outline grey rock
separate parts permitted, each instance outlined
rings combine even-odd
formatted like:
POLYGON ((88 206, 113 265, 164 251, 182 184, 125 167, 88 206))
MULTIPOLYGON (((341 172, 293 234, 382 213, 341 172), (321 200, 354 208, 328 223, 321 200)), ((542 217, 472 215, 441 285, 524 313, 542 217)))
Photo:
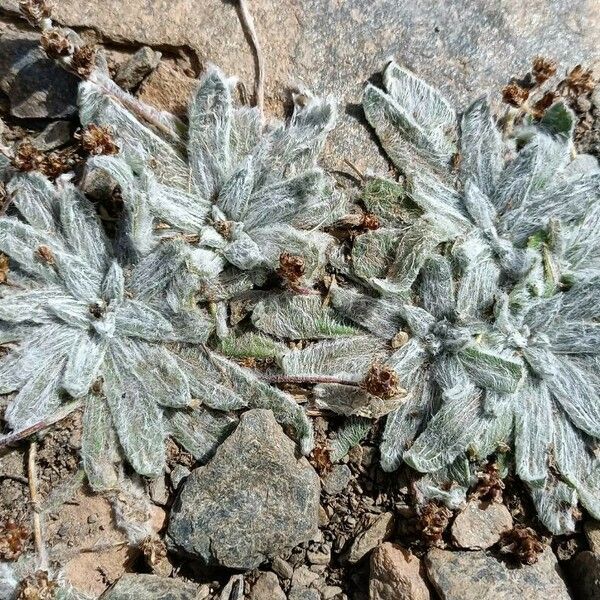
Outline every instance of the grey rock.
POLYGON ((322 485, 325 492, 330 495, 338 494, 344 490, 350 481, 352 474, 350 468, 344 464, 336 464, 322 479, 322 485))
POLYGON ((292 588, 289 593, 288 600, 321 600, 321 596, 317 590, 304 588, 292 588))
POLYGON ((168 531, 168 541, 174 549, 197 558, 207 564, 216 564, 235 569, 253 569, 266 560, 310 539, 316 531, 320 489, 318 476, 306 459, 297 457, 295 445, 284 433, 269 410, 251 410, 242 415, 239 426, 223 443, 208 464, 193 471, 185 482, 172 510, 168 531))
POLYGON ((325 586, 321 591, 322 600, 332 600, 338 596, 342 594, 343 590, 338 586, 325 586))
MULTIPOLYGON (((365 124, 359 104, 364 82, 380 69, 386 59, 392 56, 441 89, 461 108, 487 91, 497 102, 500 89, 510 76, 523 74, 533 56, 540 54, 559 60, 563 68, 581 63, 593 65, 600 59, 600 19, 597 3, 590 0, 532 0, 528 2, 475 0, 400 2, 396 0, 258 0, 252 3, 252 10, 263 44, 263 52, 267 68, 266 107, 271 112, 281 112, 290 86, 303 85, 320 94, 334 94, 340 101, 340 122, 326 148, 327 167, 346 170, 344 159, 352 160, 360 169, 386 170, 387 165, 365 124)), ((202 64, 209 61, 219 65, 229 74, 238 76, 248 89, 252 89, 254 63, 232 2, 225 4, 220 0, 203 0, 200 11, 195 0, 129 0, 125 11, 122 0, 91 2, 87 0, 61 0, 54 13, 61 23, 100 30, 105 38, 113 41, 180 48, 202 64)), ((15 4, 15 0, 1 0, 0 5, 15 4)))
POLYGON ((250 595, 250 600, 286 600, 286 596, 279 584, 277 576, 271 572, 262 572, 259 576, 251 590, 250 595))
POLYGON ((168 502, 169 498, 169 494, 166 486, 165 477, 161 476, 156 478, 149 482, 148 486, 148 490, 151 498, 154 503, 164 507, 168 502))
POLYGON ((143 574, 124 574, 114 586, 110 588, 101 596, 101 600, 138 600, 142 599, 147 600, 198 600, 198 586, 176 579, 143 574))
POLYGON ((372 553, 370 565, 369 600, 429 600, 430 594, 422 575, 423 568, 419 559, 406 549, 398 545, 387 542, 377 547, 372 553))
POLYGON ((147 76, 159 65, 162 55, 160 52, 155 51, 145 45, 137 51, 127 60, 120 65, 114 78, 116 83, 126 90, 130 90, 138 86, 146 76, 147 76))
POLYGON ((452 536, 455 542, 460 548, 469 549, 486 549, 498 542, 502 533, 512 528, 512 517, 508 509, 503 504, 493 503, 482 504, 477 500, 471 500, 455 519, 451 529, 452 536))
POLYGON ((301 566, 294 571, 291 582, 292 587, 296 587, 300 588, 304 587, 308 588, 315 582, 319 579, 319 575, 315 573, 305 566, 301 566))
POLYGON ((244 580, 243 576, 238 574, 231 577, 228 582, 221 591, 219 596, 219 600, 243 600, 244 596, 244 580))
POLYGON ((71 124, 67 121, 54 121, 47 125, 45 129, 33 139, 33 145, 40 150, 45 152, 53 150, 67 144, 72 138, 71 124))
POLYGON ((39 34, 6 31, 0 38, 0 89, 8 96, 10 103, 10 111, 13 116, 21 118, 65 118, 75 113, 78 81, 75 77, 56 65, 54 61, 48 59, 39 45, 39 34))
POLYGON ((307 551, 307 559, 311 564, 316 565, 326 565, 330 562, 331 558, 331 549, 329 545, 321 545, 321 547, 317 549, 307 551))
POLYGON ((286 561, 280 557, 277 557, 272 560, 271 567, 272 571, 276 573, 280 577, 283 579, 291 579, 293 572, 293 567, 286 561))
POLYGON ((191 471, 186 467, 182 465, 177 465, 171 470, 170 476, 171 482, 173 489, 177 490, 182 481, 186 479, 190 475, 191 471))
POLYGON ((392 535, 394 526, 394 519, 391 512, 380 514, 371 525, 354 539, 348 552, 347 559, 349 563, 356 563, 366 555, 380 543, 386 540, 392 535))
POLYGON ((600 555, 593 552, 585 551, 578 554, 569 564, 569 579, 574 591, 577 591, 577 598, 581 600, 600 600, 600 555))
POLYGON ((589 545, 592 552, 600 553, 600 522, 592 519, 588 519, 584 524, 584 532, 589 545))
POLYGON ((441 600, 480 600, 484 598, 494 598, 494 600, 515 600, 525 598, 529 600, 570 600, 570 596, 551 548, 547 547, 539 556, 535 564, 512 568, 482 551, 464 552, 452 552, 433 548, 428 554, 425 561, 428 576, 441 600))

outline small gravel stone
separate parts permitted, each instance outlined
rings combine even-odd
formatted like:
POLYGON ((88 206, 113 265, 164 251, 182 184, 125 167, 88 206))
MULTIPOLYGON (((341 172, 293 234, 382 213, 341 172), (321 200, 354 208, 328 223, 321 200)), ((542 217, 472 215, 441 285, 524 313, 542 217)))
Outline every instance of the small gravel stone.
POLYGON ((158 67, 162 55, 148 47, 142 47, 119 67, 115 76, 115 82, 126 90, 130 90, 138 86, 146 76, 158 67))
POLYGON ((292 588, 288 596, 288 600, 321 600, 321 596, 317 590, 304 588, 292 588))
POLYGON ((496 503, 481 504, 478 500, 471 500, 455 519, 451 529, 452 537, 458 546, 465 549, 486 549, 498 542, 502 533, 512 528, 512 517, 506 506, 496 503))
POLYGON ((317 550, 307 550, 307 559, 311 564, 316 565, 325 565, 329 563, 331 559, 331 548, 325 544, 323 547, 317 550))
POLYGON ((173 487, 173 489, 177 490, 182 481, 186 479, 190 475, 191 471, 186 467, 182 465, 176 465, 172 470, 170 474, 171 483, 173 487))
POLYGON ((377 517, 371 525, 354 539, 350 547, 347 558, 349 563, 356 563, 367 554, 381 542, 389 538, 393 534, 394 520, 392 513, 386 512, 377 517))
POLYGON ((38 149, 44 152, 50 151, 65 145, 72 139, 71 124, 67 121, 55 121, 47 125, 45 129, 33 139, 33 145, 38 149))
POLYGON ((277 557, 272 560, 271 567, 272 571, 276 573, 280 577, 283 579, 291 579, 293 574, 293 567, 286 561, 279 557, 277 557))
POLYGON ((306 588, 310 587, 312 583, 319 579, 319 574, 312 572, 307 566, 301 566, 295 570, 291 579, 292 587, 306 588))
POLYGON ((326 586, 321 590, 321 594, 322 600, 331 600, 343 592, 342 588, 335 586, 326 586))
POLYGON ((198 596, 198 586, 176 579, 144 574, 124 574, 115 585, 102 595, 102 600, 139 600, 143 598, 145 600, 197 600, 198 596))
POLYGON ((590 519, 584 523, 584 532, 589 545, 592 552, 600 554, 600 522, 595 520, 590 519))
POLYGON ((285 594, 281 588, 277 576, 273 572, 262 572, 252 588, 250 594, 250 600, 286 600, 285 594))
POLYGON ((347 465, 344 464, 340 465, 334 465, 331 471, 322 478, 322 482, 323 490, 328 494, 333 495, 338 494, 344 490, 350 481, 352 474, 350 469, 347 465))

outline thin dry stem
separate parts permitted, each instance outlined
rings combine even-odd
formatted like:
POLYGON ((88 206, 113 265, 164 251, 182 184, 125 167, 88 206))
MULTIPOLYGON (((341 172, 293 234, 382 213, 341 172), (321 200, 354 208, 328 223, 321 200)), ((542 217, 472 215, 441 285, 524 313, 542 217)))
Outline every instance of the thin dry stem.
POLYGON ((264 111, 264 96, 265 74, 264 60, 260 44, 255 27, 253 18, 249 10, 246 0, 239 0, 238 5, 238 13, 242 27, 253 49, 255 66, 254 99, 255 105, 260 111, 262 115, 264 111))
POLYGON ((346 380, 331 376, 313 376, 309 377, 301 376, 271 375, 262 375, 263 380, 273 384, 336 384, 357 387, 361 385, 354 381, 346 380))
POLYGON ((30 444, 28 459, 28 479, 32 510, 33 510, 33 530, 36 552, 38 556, 39 566, 40 570, 48 570, 48 559, 43 537, 42 516, 41 505, 38 490, 37 467, 36 463, 37 455, 37 442, 33 441, 30 444))

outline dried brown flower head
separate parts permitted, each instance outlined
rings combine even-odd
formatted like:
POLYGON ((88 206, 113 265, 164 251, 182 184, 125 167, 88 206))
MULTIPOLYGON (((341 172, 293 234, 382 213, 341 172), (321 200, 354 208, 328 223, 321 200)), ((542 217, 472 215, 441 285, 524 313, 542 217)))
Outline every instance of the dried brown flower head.
POLYGON ((30 535, 28 529, 21 524, 17 524, 14 520, 10 519, 0 527, 0 559, 12 561, 18 559, 26 548, 30 535))
POLYGON ((566 92, 574 96, 586 95, 592 92, 596 85, 591 69, 585 69, 580 65, 578 65, 572 69, 563 82, 566 92))
POLYGON ((51 265, 55 263, 55 258, 51 248, 45 245, 40 245, 36 251, 36 255, 38 259, 47 264, 51 265))
POLYGON ((58 29, 53 28, 43 32, 40 39, 41 45, 48 57, 54 59, 65 57, 72 55, 74 51, 74 46, 65 34, 58 29))
POLYGON ((310 456, 310 462, 318 473, 322 475, 328 473, 332 467, 332 463, 330 455, 330 449, 327 447, 325 439, 323 442, 316 445, 310 456))
POLYGON ((276 272, 284 279, 292 283, 297 283, 305 273, 305 263, 302 256, 292 254, 284 251, 279 258, 279 267, 276 272))
POLYGON ((167 556, 167 548, 163 540, 157 537, 149 537, 143 541, 140 546, 145 559, 147 563, 150 567, 154 567, 164 560, 167 556))
POLYGON ((537 83, 541 84, 545 82, 553 76, 554 76, 557 70, 557 66, 555 62, 540 56, 539 56, 534 59, 532 69, 532 73, 537 83))
POLYGON ((13 158, 12 163, 15 168, 20 171, 39 171, 43 172, 46 159, 45 154, 28 142, 25 142, 20 144, 13 158))
POLYGON ((538 100, 532 105, 532 110, 534 117, 539 118, 543 117, 546 110, 553 104, 557 97, 557 93, 554 91, 548 91, 538 100))
POLYGON ((47 0, 19 0, 19 8, 22 15, 28 20, 30 24, 37 27, 45 19, 51 18, 53 8, 53 4, 47 0))
POLYGON ((544 551, 544 545, 539 536, 532 528, 521 526, 517 526, 512 529, 503 533, 500 541, 501 547, 501 552, 511 556, 521 563, 531 565, 538 561, 538 555, 544 551))
POLYGON ((422 510, 419 516, 420 521, 421 535, 424 542, 429 545, 438 546, 442 545, 442 541, 443 535, 447 528, 450 520, 453 514, 451 510, 444 506, 430 501, 422 510))
POLYGON ((119 153, 119 148, 114 141, 111 128, 107 126, 100 126, 95 124, 91 124, 82 130, 78 130, 75 134, 75 138, 79 140, 81 147, 87 152, 92 155, 113 155, 119 153))
POLYGON ((380 222, 377 216, 371 213, 365 213, 363 218, 362 225, 365 229, 370 230, 377 230, 380 226, 380 222))
POLYGON ((52 600, 58 588, 58 583, 50 578, 46 571, 37 571, 37 572, 23 580, 20 584, 17 590, 16 600, 52 600))
POLYGON ((399 393, 398 378, 397 374, 390 366, 374 363, 370 368, 362 383, 362 387, 370 394, 385 399, 391 398, 399 393))
POLYGON ((503 497, 503 492, 505 485, 500 476, 498 466, 494 463, 488 463, 483 470, 478 473, 478 480, 473 495, 481 500, 491 502, 502 503, 503 497))
POLYGON ((529 91, 516 83, 510 83, 503 88, 502 93, 503 101, 508 104, 515 107, 521 107, 527 100, 529 96, 529 91))
POLYGON ((6 283, 8 275, 9 269, 9 259, 7 255, 0 253, 0 284, 6 283))
POLYGON ((71 71, 72 71, 81 77, 85 79, 89 77, 94 67, 95 61, 95 50, 93 46, 89 45, 84 45, 75 49, 69 64, 71 71))
POLYGON ((218 220, 213 223, 215 230, 221 235, 227 239, 229 239, 231 235, 232 226, 232 222, 228 221, 218 220))
POLYGON ((47 176, 53 179, 71 170, 73 166, 73 162, 72 157, 68 151, 64 151, 62 152, 53 152, 46 156, 42 171, 47 176))

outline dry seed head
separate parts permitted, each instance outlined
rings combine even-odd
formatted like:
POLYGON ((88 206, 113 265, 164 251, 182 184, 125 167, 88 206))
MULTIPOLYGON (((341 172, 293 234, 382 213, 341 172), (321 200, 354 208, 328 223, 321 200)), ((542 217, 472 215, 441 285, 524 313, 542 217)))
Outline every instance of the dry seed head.
POLYGON ((48 30, 44 31, 40 39, 41 45, 48 57, 54 59, 65 58, 63 57, 71 56, 75 50, 73 45, 67 37, 59 29, 53 28, 48 30))
POLYGON ((12 161, 14 167, 20 171, 43 171, 46 160, 45 156, 41 151, 36 148, 29 142, 25 142, 20 144, 12 161))
POLYGON ((0 284, 6 283, 8 275, 9 269, 9 259, 7 255, 0 253, 0 284))
POLYGON ((50 578, 46 571, 38 571, 23 580, 20 584, 17 590, 16 600, 52 600, 55 596, 58 589, 58 583, 50 578))
POLYGON ((374 363, 370 368, 362 383, 362 387, 370 394, 385 399, 391 398, 399 393, 398 377, 395 371, 390 366, 374 363))
POLYGON ((544 551, 544 545, 538 535, 532 528, 520 526, 517 526, 501 535, 501 552, 511 556, 523 564, 531 565, 537 562, 539 554, 544 551))
POLYGON ((14 520, 10 519, 0 527, 0 559, 12 561, 18 559, 26 548, 30 535, 28 530, 21 524, 17 524, 14 520))
POLYGON ((557 67, 555 61, 538 56, 533 61, 532 73, 537 83, 542 84, 556 74, 557 67))
POLYGON ((44 19, 50 19, 52 14, 53 4, 47 0, 19 0, 19 8, 22 15, 28 20, 31 25, 36 27, 40 25, 44 19))
POLYGON ((442 545, 442 541, 443 535, 449 524, 450 519, 453 514, 451 510, 444 506, 438 504, 434 502, 430 502, 424 507, 419 516, 421 528, 421 534, 423 541, 429 545, 438 546, 442 545))
POLYGON ((293 283, 298 281, 305 273, 305 265, 303 257, 286 252, 284 252, 280 255, 279 262, 280 265, 276 272, 284 279, 293 283))
POLYGON ((75 138, 79 140, 81 147, 87 152, 92 155, 113 155, 119 153, 119 148, 114 141, 112 131, 110 127, 97 125, 92 123, 85 128, 75 133, 75 138))
POLYGON ((523 105, 527 100, 529 96, 529 91, 515 83, 510 83, 503 88, 502 93, 503 101, 508 104, 515 107, 519 107, 523 105))
POLYGON ((43 262, 49 265, 54 264, 55 258, 51 248, 45 245, 41 245, 37 248, 36 253, 37 257, 43 262))
POLYGON ((380 226, 380 222, 377 216, 371 213, 365 213, 363 218, 362 225, 365 229, 370 230, 377 230, 380 226))
POLYGON ((90 45, 84 45, 74 50, 69 65, 70 70, 85 79, 89 77, 94 68, 95 56, 95 49, 90 45))
POLYGON ((564 83, 568 93, 575 96, 586 95, 592 92, 596 86, 596 82, 593 77, 591 69, 585 69, 580 65, 576 65, 567 76, 564 83))

